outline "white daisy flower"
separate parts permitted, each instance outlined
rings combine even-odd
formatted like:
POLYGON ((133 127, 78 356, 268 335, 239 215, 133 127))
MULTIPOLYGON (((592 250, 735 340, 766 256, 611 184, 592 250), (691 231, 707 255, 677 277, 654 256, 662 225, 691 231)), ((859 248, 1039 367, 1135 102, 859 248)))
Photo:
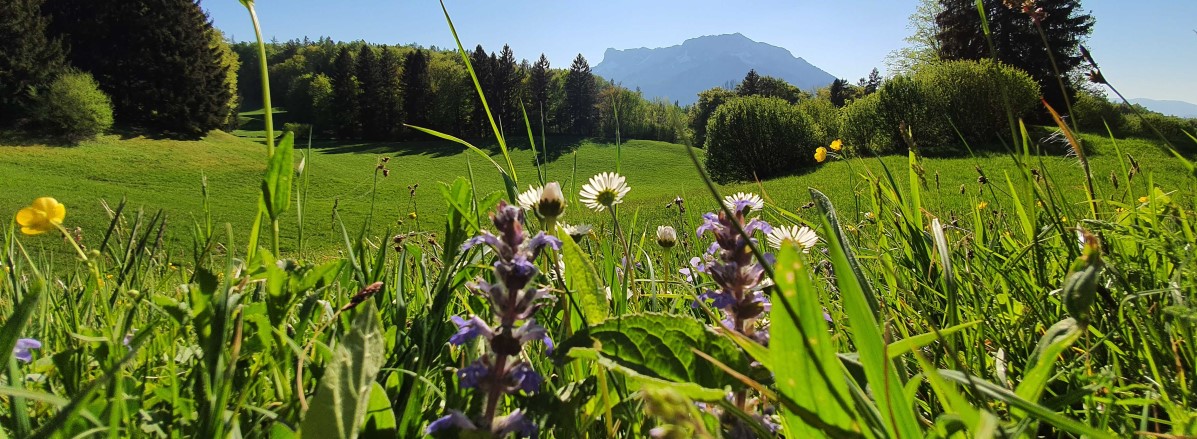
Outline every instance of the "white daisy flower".
POLYGON ((534 213, 543 193, 543 187, 535 187, 530 185, 528 190, 517 196, 517 203, 521 208, 534 213))
POLYGON ((725 196, 723 201, 726 207, 734 212, 739 212, 747 208, 751 208, 751 210, 758 210, 762 209, 764 205, 763 201, 757 194, 749 192, 738 192, 737 194, 725 196))
POLYGON ((804 253, 808 253, 813 246, 818 242, 818 236, 811 228, 804 226, 782 226, 773 227, 767 238, 768 242, 770 246, 776 249, 780 249, 784 243, 791 243, 797 245, 804 253))
POLYGON ((580 193, 582 203, 594 210, 600 212, 616 204, 622 203, 622 199, 630 189, 626 184, 625 178, 617 173, 601 173, 590 178, 588 183, 584 185, 580 193))
POLYGON ((588 224, 584 224, 572 225, 561 223, 560 226, 563 231, 572 238, 576 243, 591 233, 593 227, 588 224))

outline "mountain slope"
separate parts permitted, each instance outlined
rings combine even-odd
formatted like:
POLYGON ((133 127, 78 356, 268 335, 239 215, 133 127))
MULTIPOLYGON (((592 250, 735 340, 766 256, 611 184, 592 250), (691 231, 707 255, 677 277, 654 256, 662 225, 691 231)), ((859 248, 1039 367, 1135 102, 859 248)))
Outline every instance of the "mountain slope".
POLYGON ((659 97, 685 104, 694 103, 698 92, 714 87, 739 82, 750 69, 755 69, 759 74, 778 77, 807 91, 830 84, 835 77, 780 47, 754 41, 741 34, 737 34, 705 36, 687 40, 680 45, 655 49, 641 48, 621 50, 607 49, 601 62, 593 68, 592 72, 630 88, 639 88, 647 98, 659 97))
POLYGON ((1176 100, 1157 100, 1142 98, 1133 98, 1128 101, 1142 106, 1154 111, 1167 115, 1189 118, 1197 118, 1197 104, 1176 100))

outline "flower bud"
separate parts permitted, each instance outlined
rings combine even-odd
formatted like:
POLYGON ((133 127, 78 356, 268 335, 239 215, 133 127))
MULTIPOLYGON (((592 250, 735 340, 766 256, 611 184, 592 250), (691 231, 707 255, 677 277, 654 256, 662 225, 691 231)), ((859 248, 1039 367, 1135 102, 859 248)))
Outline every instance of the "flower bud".
POLYGON ((656 238, 659 245, 664 248, 669 249, 676 245, 677 239, 676 231, 673 227, 664 225, 662 226, 658 226, 656 238))
POLYGON ((544 187, 539 200, 536 206, 537 212, 542 218, 555 218, 560 216, 563 212, 566 205, 562 191, 558 182, 550 182, 544 187))

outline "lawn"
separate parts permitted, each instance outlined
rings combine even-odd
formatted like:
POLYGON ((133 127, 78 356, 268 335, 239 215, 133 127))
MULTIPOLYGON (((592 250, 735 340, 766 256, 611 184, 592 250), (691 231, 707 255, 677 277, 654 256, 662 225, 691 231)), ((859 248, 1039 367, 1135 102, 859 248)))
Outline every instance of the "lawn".
MULTIPOLYGON (((110 221, 102 203, 114 206, 123 198, 149 215, 163 209, 167 216, 167 248, 177 252, 190 246, 192 224, 203 219, 202 182, 206 181, 213 224, 230 223, 242 240, 251 226, 266 158, 262 144, 216 131, 202 141, 179 141, 109 136, 73 147, 51 146, 0 140, 0 213, 10 216, 38 196, 54 196, 69 207, 67 227, 81 227, 86 241, 98 240, 110 221)), ((438 187, 459 177, 470 178, 485 192, 502 190, 502 180, 491 164, 459 145, 436 141, 396 143, 353 143, 318 141, 306 158, 305 251, 308 256, 331 254, 341 247, 341 230, 332 218, 335 207, 351 232, 357 231, 374 207, 372 235, 415 230, 439 231, 445 212, 438 187), (389 178, 375 170, 383 157, 388 157, 389 178)), ((684 197, 692 216, 715 207, 682 145, 632 139, 621 146, 589 140, 562 137, 548 139, 551 161, 544 169, 548 181, 560 181, 567 195, 575 198, 562 221, 603 223, 610 217, 581 210, 575 194, 592 174, 619 170, 632 188, 621 208, 624 213, 636 212, 634 231, 647 231, 677 215, 665 206, 676 197, 684 197)), ((906 156, 844 158, 793 175, 764 182, 720 186, 722 192, 746 191, 763 192, 779 207, 797 212, 810 201, 807 187, 822 189, 853 220, 864 214, 850 188, 865 189, 862 174, 872 173, 883 179, 887 167, 902 188, 906 186, 906 156)), ((1010 155, 994 154, 970 158, 924 158, 925 204, 933 214, 946 217, 967 213, 981 202, 1004 203, 1006 169, 1013 169, 1010 155), (982 190, 977 169, 983 170, 991 185, 982 190)), ((1143 170, 1135 180, 1143 185, 1150 176, 1158 186, 1191 194, 1191 188, 1182 186, 1183 168, 1149 140, 1128 139, 1115 142, 1124 154, 1132 154, 1143 170)), ((1096 136, 1084 136, 1092 147, 1092 167, 1099 192, 1130 201, 1147 192, 1142 186, 1131 191, 1111 186, 1110 174, 1123 172, 1112 140, 1096 136)), ((1076 207, 1084 203, 1082 174, 1076 158, 1040 156, 1039 160, 1076 207)), ((521 190, 538 182, 534 155, 525 143, 513 143, 511 153, 521 190)), ((293 208, 282 225, 283 248, 296 249, 297 219, 293 208)), ((304 179, 299 178, 295 192, 304 192, 304 179)))

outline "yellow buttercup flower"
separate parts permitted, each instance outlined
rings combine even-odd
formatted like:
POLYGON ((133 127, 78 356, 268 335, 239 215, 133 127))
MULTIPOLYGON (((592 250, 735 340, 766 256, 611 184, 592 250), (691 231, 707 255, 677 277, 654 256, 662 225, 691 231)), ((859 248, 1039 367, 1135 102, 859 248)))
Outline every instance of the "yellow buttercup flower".
POLYGON ((21 232, 31 236, 54 230, 64 220, 66 212, 65 206, 52 197, 42 197, 35 200, 30 206, 22 209, 16 214, 16 221, 21 227, 21 232))
POLYGON ((842 150, 842 142, 839 138, 830 143, 830 149, 834 151, 838 152, 842 150))
POLYGON ((980 210, 982 210, 988 207, 988 203, 986 201, 982 201, 977 205, 977 209, 980 210))
POLYGON ((826 161, 828 153, 827 148, 821 146, 816 149, 814 156, 815 160, 819 163, 826 161))
POLYGON ((1141 203, 1146 203, 1149 201, 1148 197, 1144 196, 1142 197, 1141 197, 1137 200, 1141 203))

